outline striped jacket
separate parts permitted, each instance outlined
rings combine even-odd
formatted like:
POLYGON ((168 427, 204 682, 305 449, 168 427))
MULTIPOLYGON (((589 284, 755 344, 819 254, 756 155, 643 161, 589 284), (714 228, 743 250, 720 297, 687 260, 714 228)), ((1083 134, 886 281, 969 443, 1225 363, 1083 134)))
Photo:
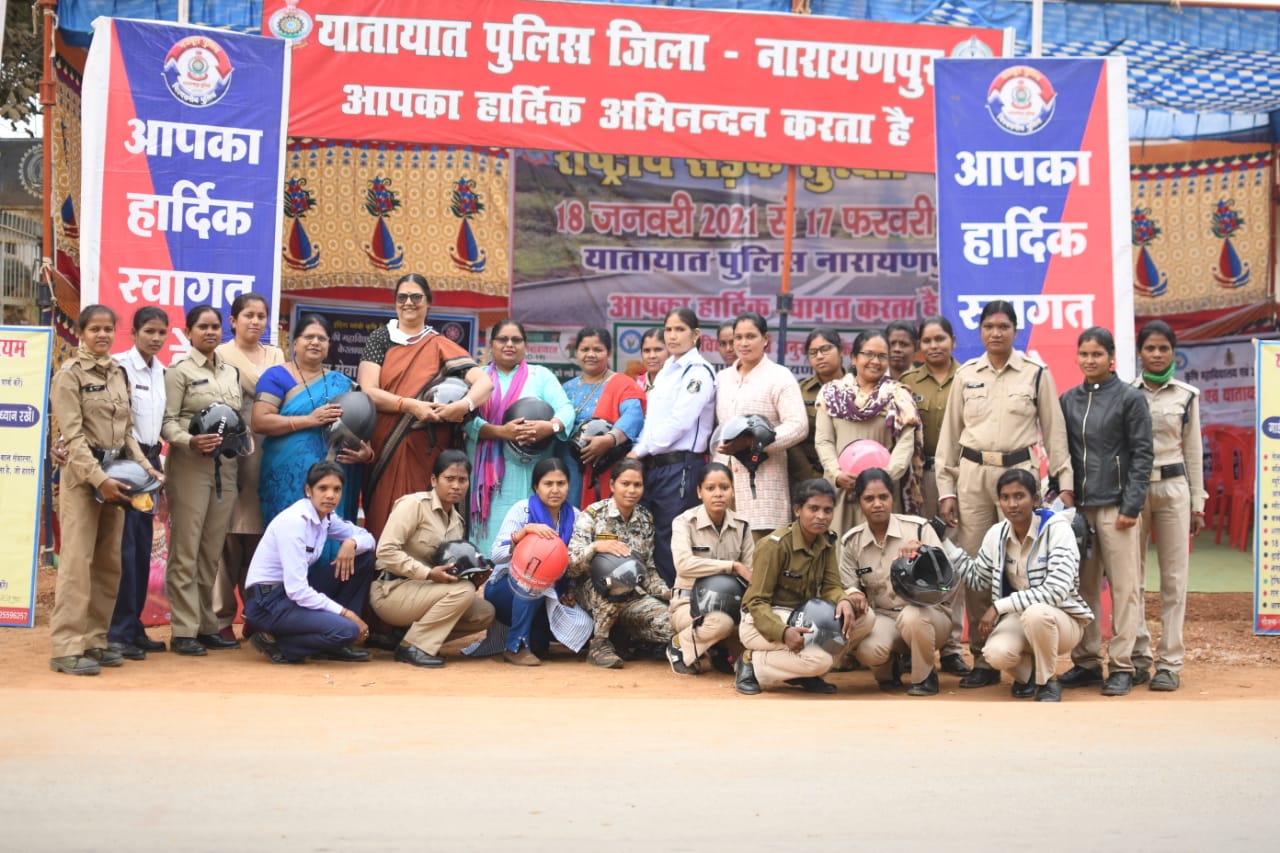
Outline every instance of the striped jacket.
POLYGON ((944 540, 943 547, 955 570, 971 588, 993 591, 993 603, 999 615, 1024 611, 1033 604, 1042 603, 1059 608, 1078 622, 1087 623, 1093 620, 1094 615, 1079 593, 1079 552, 1070 522, 1067 516, 1040 511, 1035 514, 1039 528, 1028 554, 1022 555, 1027 561, 1028 589, 1001 596, 1005 562, 1005 543, 1009 533, 1009 523, 1006 519, 989 528, 976 557, 971 557, 950 541, 944 540))

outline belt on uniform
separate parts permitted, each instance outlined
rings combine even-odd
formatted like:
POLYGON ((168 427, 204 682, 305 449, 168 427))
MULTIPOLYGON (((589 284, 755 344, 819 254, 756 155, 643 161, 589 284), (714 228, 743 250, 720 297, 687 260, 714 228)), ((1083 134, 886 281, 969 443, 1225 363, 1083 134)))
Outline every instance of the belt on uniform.
POLYGON ((706 458, 705 454, 686 451, 674 451, 645 457, 645 468, 652 468, 676 464, 684 464, 688 462, 705 462, 706 458))
POLYGON ((1151 481, 1157 481, 1186 476, 1186 469, 1184 463, 1174 463, 1153 468, 1151 476, 1151 481))
POLYGON ((123 448, 118 449, 91 449, 91 453, 98 462, 104 466, 119 458, 123 452, 123 448))
POLYGON ((402 579, 401 576, 395 574, 389 571, 384 570, 379 573, 376 579, 380 581, 390 581, 402 579))
POLYGON ((162 445, 159 443, 153 445, 139 442, 139 446, 145 456, 149 459, 154 459, 159 455, 162 445))
POLYGON ((267 595, 282 587, 283 583, 265 583, 261 584, 255 584, 248 589, 249 594, 255 594, 261 596, 267 595))
POLYGON ((961 446, 960 451, 963 458, 978 464, 1005 468, 1029 462, 1031 458, 1030 448, 1025 448, 1021 450, 1006 453, 998 452, 984 452, 961 446))

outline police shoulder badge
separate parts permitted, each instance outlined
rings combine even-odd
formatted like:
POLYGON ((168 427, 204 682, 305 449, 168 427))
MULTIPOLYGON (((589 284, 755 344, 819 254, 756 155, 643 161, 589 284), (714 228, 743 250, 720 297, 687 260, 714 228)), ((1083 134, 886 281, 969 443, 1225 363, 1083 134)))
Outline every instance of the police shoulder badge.
POLYGON ((172 95, 181 102, 194 107, 207 107, 219 101, 229 89, 233 68, 228 56, 219 43, 205 36, 189 36, 177 42, 166 55, 163 66, 163 75, 172 95))
POLYGON ((686 388, 689 393, 694 394, 701 392, 702 383, 700 379, 691 379, 686 388))

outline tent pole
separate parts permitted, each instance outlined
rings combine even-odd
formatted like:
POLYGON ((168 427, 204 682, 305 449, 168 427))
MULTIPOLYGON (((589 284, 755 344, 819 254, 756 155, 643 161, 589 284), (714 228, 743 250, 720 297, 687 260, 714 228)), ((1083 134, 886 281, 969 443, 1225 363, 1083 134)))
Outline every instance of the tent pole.
POLYGON ((793 302, 790 285, 791 280, 792 255, 795 224, 796 165, 787 165, 787 176, 784 221, 785 225, 783 249, 783 264, 778 305, 779 322, 778 363, 786 367, 787 349, 787 337, 788 319, 793 302))

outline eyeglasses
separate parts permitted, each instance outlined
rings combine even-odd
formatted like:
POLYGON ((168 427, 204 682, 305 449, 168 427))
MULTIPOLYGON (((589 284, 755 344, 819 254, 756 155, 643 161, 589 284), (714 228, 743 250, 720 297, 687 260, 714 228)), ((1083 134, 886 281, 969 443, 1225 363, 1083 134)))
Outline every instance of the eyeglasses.
POLYGON ((807 352, 808 357, 813 358, 824 355, 837 348, 831 344, 826 344, 809 349, 807 352))
POLYGON ((298 340, 310 343, 327 343, 331 340, 328 336, 313 334, 299 336, 298 340))
POLYGON ((408 303, 414 305, 421 304, 425 299, 425 294, 418 292, 402 292, 396 294, 395 300, 397 304, 403 304, 408 303))
POLYGON ((881 353, 865 351, 860 351, 857 355, 870 361, 888 362, 890 356, 886 353, 881 353))
POLYGON ((514 345, 519 345, 525 343, 525 338, 518 336, 501 336, 493 338, 493 343, 501 345, 511 344, 514 345))

